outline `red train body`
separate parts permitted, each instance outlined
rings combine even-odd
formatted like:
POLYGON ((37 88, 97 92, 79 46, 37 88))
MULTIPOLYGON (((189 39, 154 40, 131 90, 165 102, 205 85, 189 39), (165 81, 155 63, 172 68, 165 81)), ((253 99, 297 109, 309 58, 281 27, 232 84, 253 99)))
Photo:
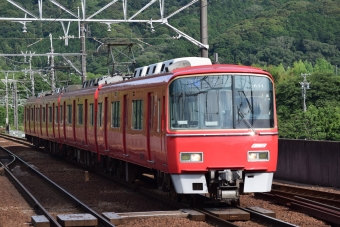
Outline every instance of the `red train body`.
POLYGON ((133 79, 83 88, 71 87, 62 92, 28 99, 25 105, 25 135, 33 144, 46 146, 51 152, 62 152, 90 166, 98 164, 116 176, 123 176, 127 180, 133 180, 136 175, 147 172, 154 173, 160 188, 172 190, 177 196, 209 193, 213 200, 239 202, 239 192, 270 192, 273 175, 276 169, 278 152, 278 137, 273 78, 268 72, 256 68, 236 65, 210 64, 205 62, 200 66, 189 66, 200 64, 201 58, 181 58, 171 66, 165 64, 161 73, 145 76, 137 76, 133 79))

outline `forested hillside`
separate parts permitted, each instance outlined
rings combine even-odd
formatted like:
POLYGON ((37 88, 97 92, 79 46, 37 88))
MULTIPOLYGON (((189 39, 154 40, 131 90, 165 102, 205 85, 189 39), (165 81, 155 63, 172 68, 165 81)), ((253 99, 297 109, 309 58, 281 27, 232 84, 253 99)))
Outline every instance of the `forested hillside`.
MULTIPOLYGON (((330 140, 339 140, 340 120, 339 90, 340 78, 337 67, 340 63, 340 0, 308 0, 304 1, 286 0, 208 0, 208 19, 209 55, 212 59, 213 53, 219 53, 219 62, 258 66, 271 72, 275 76, 280 137, 290 138, 330 140), (307 111, 303 112, 301 89, 302 73, 311 73, 306 79, 311 83, 306 98, 307 111)), ((132 41, 137 43, 133 48, 136 63, 136 67, 172 58, 188 56, 200 56, 199 48, 184 38, 175 39, 178 34, 162 24, 154 23, 154 33, 148 23, 121 23, 111 24, 110 32, 106 23, 89 23, 86 28, 87 72, 88 78, 106 75, 108 71, 109 54, 106 46, 100 44, 118 41, 132 41)), ((58 53, 80 53, 80 39, 69 39, 69 45, 65 46, 64 40, 58 38, 64 35, 60 22, 46 21, 26 23, 27 32, 23 32, 23 24, 9 21, 0 21, 0 53, 9 54, 25 52, 46 53, 50 51, 51 44, 49 35, 52 34, 54 51, 58 53)), ((195 39, 200 41, 200 2, 196 3, 167 20, 172 25, 195 39)), ((0 57, 0 70, 21 70, 29 67, 22 57, 0 57)), ((69 70, 57 69, 57 86, 66 86, 64 84, 81 83, 71 66, 69 70)), ((117 19, 123 17, 123 7, 121 1, 116 2, 93 18, 117 19)), ((43 1, 43 10, 45 18, 70 18, 69 14, 47 1, 43 1)), ((0 17, 23 17, 24 12, 5 0, 0 5, 0 17)), ((134 19, 159 19, 159 2, 157 1, 134 19)), ((169 15, 192 1, 165 0, 164 16, 169 15)), ((91 15, 113 0, 86 0, 87 15, 91 15)), ((50 74, 41 70, 41 75, 36 75, 35 93, 51 89, 49 85, 44 81, 50 74)), ((15 0, 16 3, 35 15, 39 15, 37 0, 15 0)), ((127 10, 129 17, 151 1, 148 0, 134 1, 128 1, 127 10)), ((31 64, 35 70, 48 69, 50 63, 46 57, 34 57, 31 64)), ((76 14, 81 4, 81 0, 61 0, 57 1, 76 14)), ((30 78, 28 73, 10 73, 11 78, 23 80, 30 78)), ((78 24, 72 21, 69 34, 78 37, 78 24)), ((65 59, 56 56, 55 61, 57 66, 67 66, 65 59)), ((69 57, 73 64, 80 70, 80 57, 69 57)), ((19 85, 22 97, 26 97, 26 89, 19 85)), ((3 109, 0 105, 0 115, 4 115, 3 109)), ((0 72, 0 78, 4 79, 4 72, 0 72)), ((2 82, 0 89, 5 90, 2 82)), ((0 123, 5 124, 2 116, 0 123)))

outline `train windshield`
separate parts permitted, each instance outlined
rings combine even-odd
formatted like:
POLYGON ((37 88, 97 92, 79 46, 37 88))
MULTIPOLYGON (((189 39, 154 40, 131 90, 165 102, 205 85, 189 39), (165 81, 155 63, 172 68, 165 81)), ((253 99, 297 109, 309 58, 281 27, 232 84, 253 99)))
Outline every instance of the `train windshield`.
POLYGON ((170 128, 175 130, 218 129, 262 128, 274 128, 273 93, 273 85, 270 79, 264 76, 246 75, 235 74, 237 75, 209 75, 181 78, 175 80, 170 84, 169 93, 170 128))

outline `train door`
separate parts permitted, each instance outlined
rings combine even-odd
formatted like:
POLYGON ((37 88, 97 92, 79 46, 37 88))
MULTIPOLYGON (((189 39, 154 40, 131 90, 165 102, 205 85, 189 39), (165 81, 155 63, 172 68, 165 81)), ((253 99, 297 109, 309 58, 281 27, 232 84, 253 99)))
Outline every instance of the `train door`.
POLYGON ((76 127, 75 129, 76 123, 76 112, 75 114, 76 108, 76 102, 77 101, 73 100, 73 104, 72 113, 73 111, 72 116, 72 127, 74 142, 76 142, 76 127))
POLYGON ((24 126, 24 131, 27 133, 26 129, 27 130, 26 124, 27 126, 27 107, 25 107, 24 116, 24 123, 25 121, 24 126))
POLYGON ((52 109, 53 113, 51 113, 53 117, 52 120, 52 126, 53 134, 53 138, 55 138, 55 118, 54 120, 55 116, 55 114, 58 112, 55 112, 55 103, 53 103, 52 109))
POLYGON ((43 133, 42 129, 44 118, 43 120, 43 116, 45 116, 45 114, 46 113, 42 114, 44 107, 43 109, 42 105, 40 105, 40 109, 38 106, 36 113, 37 111, 37 114, 36 119, 38 124, 39 122, 38 126, 39 128, 38 133, 39 135, 39 131, 41 136, 43 135, 43 133))
POLYGON ((155 138, 154 128, 155 110, 156 107, 155 102, 155 98, 154 93, 150 92, 149 94, 148 92, 147 109, 147 134, 146 138, 147 148, 147 153, 148 157, 147 161, 151 163, 154 163, 155 161, 154 156, 155 152, 153 152, 154 148, 151 144, 153 140, 153 138, 155 138))
POLYGON ((161 151, 163 152, 165 149, 165 118, 166 120, 165 111, 165 98, 164 94, 162 98, 161 111, 161 151))
POLYGON ((65 118, 66 114, 66 102, 64 101, 62 110, 63 114, 62 113, 63 119, 63 130, 64 142, 66 139, 66 116, 65 118))
POLYGON ((30 133, 32 133, 31 128, 31 114, 30 116, 31 109, 30 111, 31 107, 29 105, 28 108, 28 114, 27 112, 28 116, 28 119, 29 117, 28 122, 28 129, 30 133))
POLYGON ((128 125, 128 120, 127 122, 128 114, 128 110, 127 112, 128 103, 127 105, 128 100, 127 95, 124 95, 123 104, 123 128, 122 126, 123 132, 123 148, 124 154, 122 155, 127 156, 128 156, 126 146, 126 132, 128 125))
POLYGON ((104 127, 104 139, 105 147, 105 151, 108 151, 108 143, 107 139, 108 133, 107 134, 108 127, 107 125, 108 121, 108 97, 105 97, 104 106, 104 121, 103 119, 104 127))
POLYGON ((48 122, 49 116, 50 112, 49 114, 49 109, 48 104, 46 104, 45 113, 45 122, 46 136, 48 136, 48 122))
POLYGON ((87 128, 89 127, 87 127, 88 121, 88 101, 89 100, 85 99, 85 119, 84 124, 85 128, 84 126, 85 134, 85 145, 88 145, 88 132, 87 128))
POLYGON ((32 113, 31 117, 32 115, 31 119, 33 124, 33 132, 36 133, 36 127, 35 129, 36 125, 35 116, 35 110, 36 112, 35 108, 35 104, 32 109, 32 113))
POLYGON ((160 133, 161 141, 161 151, 159 157, 163 167, 166 167, 167 165, 167 158, 166 139, 166 101, 164 91, 163 93, 161 103, 161 129, 160 133))

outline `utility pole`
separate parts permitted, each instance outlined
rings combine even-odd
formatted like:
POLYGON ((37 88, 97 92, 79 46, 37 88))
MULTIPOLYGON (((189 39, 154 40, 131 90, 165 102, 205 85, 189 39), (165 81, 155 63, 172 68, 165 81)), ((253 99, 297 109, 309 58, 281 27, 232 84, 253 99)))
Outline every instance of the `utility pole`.
POLYGON ((306 107, 306 93, 307 89, 310 89, 309 85, 311 84, 307 81, 306 77, 307 79, 307 76, 311 75, 309 73, 307 74, 302 74, 300 75, 304 78, 302 82, 300 82, 301 87, 302 91, 303 104, 303 108, 304 112, 305 112, 307 108, 306 107))
MULTIPOLYGON (((201 39, 201 43, 205 45, 208 45, 208 35, 207 10, 207 0, 200 0, 200 6, 201 12, 200 19, 201 39)), ((208 57, 208 49, 206 48, 201 48, 201 57, 208 57)))
POLYGON ((52 40, 52 34, 49 34, 50 38, 51 48, 51 53, 52 55, 50 57, 51 75, 51 90, 54 91, 55 89, 55 83, 54 68, 55 67, 54 64, 54 56, 53 54, 54 52, 52 40))
POLYGON ((8 73, 6 73, 5 76, 5 90, 6 94, 5 94, 6 110, 6 132, 9 133, 9 123, 8 108, 8 84, 7 86, 8 78, 8 73))
POLYGON ((31 87, 32 96, 36 95, 35 94, 34 85, 35 87, 34 82, 34 73, 32 73, 32 61, 31 63, 32 59, 32 56, 30 56, 29 65, 30 69, 30 73, 31 87))
POLYGON ((14 85, 13 93, 14 91, 13 97, 14 113, 14 126, 17 131, 18 131, 18 106, 17 89, 17 83, 14 79, 13 81, 13 87, 14 85))
POLYGON ((81 55, 82 61, 81 59, 82 65, 82 71, 81 69, 82 75, 82 82, 83 84, 86 80, 86 54, 85 37, 85 24, 83 23, 82 22, 80 30, 81 34, 81 55))

